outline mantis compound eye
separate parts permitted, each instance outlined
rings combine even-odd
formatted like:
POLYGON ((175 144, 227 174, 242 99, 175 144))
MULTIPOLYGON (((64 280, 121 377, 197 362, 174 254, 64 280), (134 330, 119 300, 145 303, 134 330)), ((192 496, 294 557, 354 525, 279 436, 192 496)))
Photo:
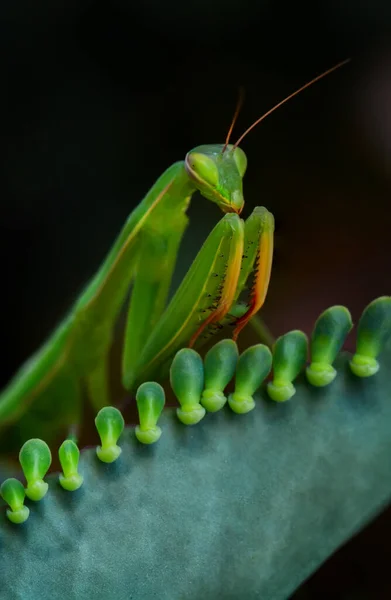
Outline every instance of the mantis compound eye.
POLYGON ((190 152, 186 158, 186 164, 190 171, 190 174, 194 174, 199 179, 208 185, 215 187, 217 186, 219 179, 218 169, 213 159, 210 158, 204 154, 196 152, 190 152))
POLYGON ((235 163, 239 172, 240 176, 243 178, 247 168, 247 158, 244 152, 244 151, 240 149, 242 148, 236 147, 233 154, 235 163))

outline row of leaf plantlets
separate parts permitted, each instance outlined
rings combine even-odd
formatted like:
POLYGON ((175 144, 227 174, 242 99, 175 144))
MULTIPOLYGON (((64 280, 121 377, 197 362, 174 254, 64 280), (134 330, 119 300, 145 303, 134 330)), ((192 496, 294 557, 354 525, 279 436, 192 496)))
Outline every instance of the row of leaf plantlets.
MULTIPOLYGON (((294 381, 304 368, 307 380, 313 386, 322 387, 331 384, 337 374, 333 364, 352 326, 352 320, 349 311, 344 306, 334 306, 323 312, 316 322, 310 341, 311 363, 306 367, 308 354, 308 340, 303 332, 296 330, 283 335, 276 341, 272 352, 263 344, 252 346, 239 355, 236 343, 229 339, 222 340, 210 349, 203 360, 196 351, 186 348, 179 351, 174 358, 170 370, 170 383, 180 405, 176 412, 179 420, 186 425, 194 425, 201 421, 207 412, 217 412, 227 403, 236 414, 248 413, 255 408, 254 395, 272 370, 272 377, 265 387, 272 401, 285 402, 295 395, 294 381), (223 391, 235 376, 234 391, 227 397, 223 391)), ((20 451, 19 459, 27 484, 25 488, 18 479, 10 478, 3 482, 0 489, 3 498, 10 508, 5 511, 10 522, 21 524, 29 517, 29 508, 24 505, 25 496, 34 501, 40 501, 48 491, 48 484, 43 480, 51 464, 51 453, 47 444, 39 439, 31 439, 24 444, 20 451)), ((373 376, 379 369, 378 357, 387 338, 391 332, 391 297, 381 297, 369 304, 362 314, 357 331, 356 351, 349 363, 352 373, 359 377, 373 376)), ((165 394, 161 385, 155 382, 145 382, 137 389, 136 398, 140 422, 133 433, 141 444, 151 444, 158 441, 162 433, 157 423, 165 405, 165 394)), ((124 418, 116 407, 103 407, 94 420, 102 444, 96 448, 97 458, 106 463, 115 462, 122 452, 117 443, 125 427, 124 418)), ((59 448, 59 459, 63 471, 59 476, 58 482, 65 490, 75 491, 83 484, 83 477, 78 471, 80 451, 73 439, 66 439, 59 448)))

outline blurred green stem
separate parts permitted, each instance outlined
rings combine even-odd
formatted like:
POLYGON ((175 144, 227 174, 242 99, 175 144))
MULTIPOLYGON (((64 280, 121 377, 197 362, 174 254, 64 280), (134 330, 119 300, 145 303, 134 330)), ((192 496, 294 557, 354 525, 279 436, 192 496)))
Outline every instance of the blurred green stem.
POLYGON ((266 344, 270 349, 274 345, 275 341, 274 337, 262 319, 256 314, 249 322, 259 338, 260 342, 266 344))

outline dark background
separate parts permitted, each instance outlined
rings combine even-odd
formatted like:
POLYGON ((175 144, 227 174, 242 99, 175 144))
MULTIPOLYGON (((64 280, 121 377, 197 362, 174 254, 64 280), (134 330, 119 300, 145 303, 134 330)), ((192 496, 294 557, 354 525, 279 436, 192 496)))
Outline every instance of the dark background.
MULTIPOLYGON (((359 2, 334 0, 308 5, 289 2, 216 0, 194 2, 113 0, 109 3, 90 0, 15 0, 0 6, 1 130, 0 184, 1 188, 1 381, 2 385, 54 327, 103 258, 125 218, 164 169, 198 144, 224 141, 241 84, 247 95, 234 138, 271 106, 316 75, 350 55, 352 62, 287 104, 250 135, 243 144, 249 163, 245 185, 246 217, 255 205, 265 204, 276 216, 276 251, 270 291, 263 314, 275 335, 297 327, 309 332, 319 312, 333 303, 348 305, 356 321, 368 301, 390 292, 391 90, 391 4, 385 1, 359 2)), ((387 513, 338 553, 297 593, 297 598, 390 598, 387 564, 390 551, 391 517, 387 513)), ((205 237, 220 216, 218 209, 196 195, 190 210, 192 222, 186 236, 174 282, 178 282, 205 237)))

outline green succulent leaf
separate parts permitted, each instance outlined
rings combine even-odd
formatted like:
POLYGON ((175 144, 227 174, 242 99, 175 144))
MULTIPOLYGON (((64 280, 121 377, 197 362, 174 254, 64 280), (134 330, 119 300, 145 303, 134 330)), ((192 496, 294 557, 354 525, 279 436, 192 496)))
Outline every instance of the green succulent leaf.
POLYGON ((189 429, 179 421, 174 409, 165 411, 158 422, 164 434, 153 446, 138 443, 133 429, 126 429, 121 438, 122 453, 114 464, 100 462, 93 448, 80 453, 79 470, 85 485, 71 494, 60 488, 56 474, 48 477, 49 492, 39 504, 28 502, 31 517, 23 524, 11 525, 4 514, 0 520, 0 598, 24 600, 82 600, 86 599, 147 600, 212 600, 216 598, 246 600, 285 600, 327 557, 371 519, 391 500, 391 353, 390 349, 379 358, 380 371, 371 378, 359 378, 351 373, 348 355, 339 356, 334 364, 339 376, 327 387, 313 388, 302 375, 295 384, 296 393, 290 402, 277 403, 270 400, 264 387, 255 397, 255 409, 239 417, 226 406, 189 429))

